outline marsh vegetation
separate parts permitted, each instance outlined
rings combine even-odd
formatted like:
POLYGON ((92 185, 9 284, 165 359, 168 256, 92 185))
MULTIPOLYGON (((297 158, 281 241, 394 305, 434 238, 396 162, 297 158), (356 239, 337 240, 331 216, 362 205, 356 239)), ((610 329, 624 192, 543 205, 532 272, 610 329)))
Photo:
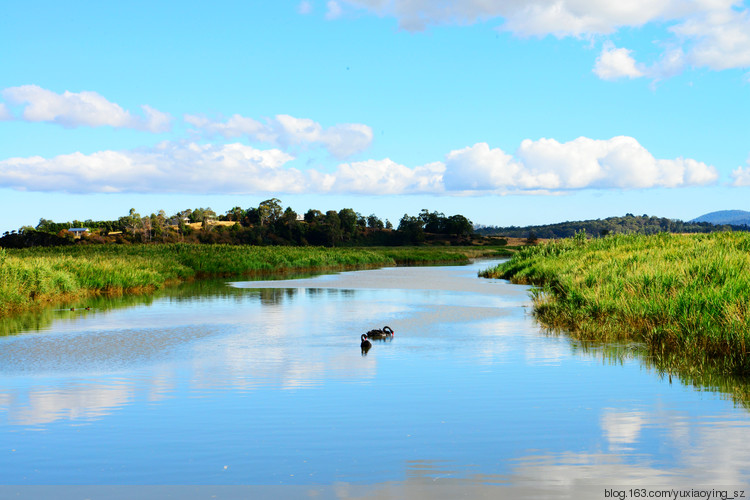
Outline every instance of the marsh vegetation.
POLYGON ((400 247, 344 248, 176 244, 142 245, 78 245, 59 247, 42 247, 16 250, 0 249, 0 316, 55 302, 78 298, 93 294, 117 294, 127 292, 148 292, 168 284, 211 276, 238 276, 259 275, 295 271, 318 271, 386 266, 443 263, 461 264, 473 257, 503 254, 503 248, 475 247, 400 247))
POLYGON ((505 278, 513 282, 538 285, 534 292, 535 314, 544 325, 554 329, 565 329, 578 338, 606 340, 626 339, 642 342, 664 370, 698 374, 710 369, 719 373, 745 376, 750 374, 750 310, 750 234, 731 232, 691 235, 619 235, 588 240, 582 232, 574 237, 520 250, 507 262, 484 272, 484 276, 505 278))

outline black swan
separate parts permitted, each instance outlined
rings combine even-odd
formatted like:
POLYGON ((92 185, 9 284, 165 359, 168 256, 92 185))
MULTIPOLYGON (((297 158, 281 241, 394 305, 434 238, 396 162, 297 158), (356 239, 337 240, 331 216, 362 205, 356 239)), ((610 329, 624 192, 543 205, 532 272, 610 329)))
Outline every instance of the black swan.
POLYGON ((364 353, 366 353, 372 346, 372 344, 368 339, 366 334, 362 334, 361 337, 361 348, 364 353))
POLYGON ((381 329, 376 329, 368 331, 366 335, 367 338, 376 339, 384 339, 388 337, 392 337, 394 335, 394 331, 388 326, 385 326, 381 329))

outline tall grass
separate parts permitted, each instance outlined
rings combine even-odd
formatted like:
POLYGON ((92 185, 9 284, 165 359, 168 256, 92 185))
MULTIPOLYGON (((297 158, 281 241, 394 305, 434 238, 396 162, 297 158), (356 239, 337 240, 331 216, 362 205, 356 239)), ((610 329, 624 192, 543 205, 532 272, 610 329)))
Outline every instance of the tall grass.
POLYGON ((750 233, 713 233, 697 235, 624 235, 588 240, 580 234, 575 237, 521 250, 507 262, 484 274, 540 286, 534 292, 535 312, 541 322, 553 328, 565 329, 582 338, 609 340, 627 338, 646 343, 652 352, 672 363, 696 369, 708 364, 725 373, 750 374, 750 272, 750 233))
POLYGON ((267 247, 227 245, 166 244, 162 245, 100 245, 38 248, 18 250, 0 250, 0 315, 5 315, 46 303, 96 293, 116 293, 154 290, 167 284, 207 276, 258 275, 279 272, 340 269, 395 265, 400 263, 465 262, 477 252, 491 254, 496 250, 482 246, 482 250, 447 248, 428 250, 417 248, 380 248, 267 247))

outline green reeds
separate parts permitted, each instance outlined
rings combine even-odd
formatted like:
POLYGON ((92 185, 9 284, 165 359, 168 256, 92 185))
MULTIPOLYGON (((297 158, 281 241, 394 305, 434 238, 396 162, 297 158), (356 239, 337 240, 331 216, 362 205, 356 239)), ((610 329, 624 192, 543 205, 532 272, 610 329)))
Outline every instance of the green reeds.
POLYGON ((583 235, 521 250, 505 264, 484 274, 540 286, 534 293, 535 313, 542 323, 552 328, 564 329, 581 338, 602 340, 629 339, 643 342, 665 359, 677 356, 691 361, 692 365, 713 365, 725 373, 750 375, 748 348, 750 341, 750 233, 713 233, 697 235, 622 235, 586 240, 583 235))
POLYGON ((155 290, 168 283, 184 281, 197 277, 265 275, 278 272, 332 270, 407 264, 445 262, 466 263, 469 256, 492 255, 498 250, 489 247, 401 248, 344 248, 178 244, 155 244, 151 245, 83 245, 12 250, 0 249, 0 316, 33 308, 43 304, 90 295, 155 290))

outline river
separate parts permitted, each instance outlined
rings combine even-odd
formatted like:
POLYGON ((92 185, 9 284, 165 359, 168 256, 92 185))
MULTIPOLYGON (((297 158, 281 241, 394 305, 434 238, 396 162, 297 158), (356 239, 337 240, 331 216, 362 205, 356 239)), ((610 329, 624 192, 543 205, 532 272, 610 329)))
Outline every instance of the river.
POLYGON ((727 395, 691 386, 659 374, 636 357, 629 345, 590 345, 545 332, 531 317, 528 287, 477 277, 477 271, 495 263, 483 260, 468 266, 386 268, 276 281, 204 282, 166 290, 150 298, 95 301, 47 313, 49 319, 0 339, 0 498, 249 498, 632 498, 671 490, 735 492, 750 484, 750 415, 727 395), (392 340, 376 341, 365 356, 360 349, 360 334, 387 325, 396 330, 392 340))

